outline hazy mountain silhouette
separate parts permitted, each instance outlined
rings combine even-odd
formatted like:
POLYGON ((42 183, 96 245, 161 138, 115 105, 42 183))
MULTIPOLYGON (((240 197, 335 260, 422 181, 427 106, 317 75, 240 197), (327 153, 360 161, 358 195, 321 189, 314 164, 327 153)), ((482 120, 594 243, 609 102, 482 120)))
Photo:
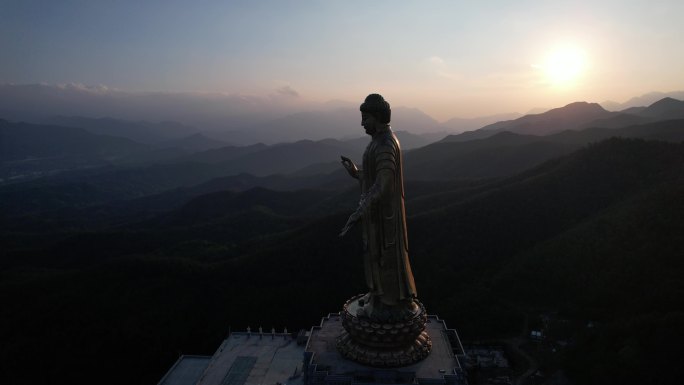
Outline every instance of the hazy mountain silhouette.
MULTIPOLYGON (((360 113, 357 107, 318 111, 300 112, 263 123, 247 127, 243 130, 225 131, 212 131, 211 135, 230 142, 242 144, 250 144, 260 142, 268 144, 291 141, 295 139, 320 140, 327 138, 345 139, 358 137, 364 133, 363 129, 360 124, 360 113)), ((418 109, 402 107, 393 107, 392 116, 393 128, 398 131, 405 131, 415 134, 422 134, 447 131, 438 122, 418 109)))
MULTIPOLYGON (((424 146, 442 139, 447 134, 443 133, 429 133, 418 135, 403 131, 394 132, 399 139, 403 151, 410 150, 424 146)), ((314 175, 333 172, 340 169, 339 157, 334 158, 328 158, 321 162, 308 165, 295 171, 290 173, 290 175, 299 176, 314 175)), ((340 150, 339 155, 344 155, 350 157, 360 165, 362 160, 358 155, 363 152, 370 141, 369 136, 365 136, 354 139, 342 140, 344 146, 340 146, 340 150)), ((329 139, 334 143, 336 140, 329 139)), ((325 139, 323 142, 329 141, 325 139)))
POLYGON ((452 118, 440 124, 449 129, 453 135, 455 134, 467 131, 472 131, 500 121, 506 121, 516 119, 522 115, 518 113, 504 113, 500 114, 473 118, 452 118))
POLYGON ((458 135, 453 135, 449 136, 449 141, 465 141, 486 138, 498 132, 507 131, 521 134, 540 135, 547 135, 552 133, 575 128, 581 125, 595 120, 612 116, 612 114, 604 109, 599 105, 595 103, 579 102, 575 102, 562 107, 553 109, 539 114, 528 114, 516 119, 497 122, 483 127, 477 130, 464 132, 458 135))
POLYGON ((618 128, 632 125, 648 123, 654 120, 647 117, 632 113, 619 112, 609 117, 598 119, 583 124, 576 128, 600 127, 607 128, 618 128))
POLYGON ((93 133, 128 138, 135 141, 143 143, 157 143, 189 136, 197 133, 197 129, 175 122, 162 122, 154 123, 143 121, 134 122, 111 118, 98 118, 98 119, 74 116, 70 117, 61 116, 50 119, 51 123, 63 126, 76 127, 82 128, 93 133))
POLYGON ((673 119, 679 119, 684 118, 684 102, 668 97, 657 101, 646 107, 632 107, 624 110, 609 118, 595 120, 584 125, 584 127, 599 127, 614 128, 650 122, 673 119))
MULTIPOLYGON (((399 141, 403 150, 408 150, 425 146, 426 145, 435 142, 443 138, 448 134, 445 132, 440 132, 417 134, 405 131, 397 131, 393 130, 399 141)), ((365 134, 353 139, 342 139, 341 141, 353 148, 364 150, 370 141, 370 137, 365 134)))
POLYGON ((62 173, 38 180, 0 188, 0 206, 9 214, 15 215, 24 212, 40 212, 51 208, 80 207, 125 199, 132 199, 184 186, 188 187, 214 179, 233 175, 232 183, 237 183, 231 188, 239 188, 241 182, 246 189, 259 184, 268 187, 281 187, 286 185, 304 187, 318 184, 318 179, 327 180, 328 176, 314 177, 310 180, 302 177, 283 180, 279 177, 261 179, 257 176, 291 173, 315 163, 331 160, 338 162, 341 153, 358 159, 363 149, 337 140, 305 141, 268 146, 258 145, 243 147, 227 147, 178 158, 164 163, 101 167, 62 173), (247 173, 253 176, 238 176, 247 173), (253 182, 244 182, 249 178, 253 182))
POLYGON ((229 147, 197 153, 178 160, 182 161, 205 162, 220 165, 227 174, 249 173, 259 176, 274 174, 290 173, 313 164, 338 160, 340 155, 345 153, 352 157, 359 157, 365 146, 361 147, 358 142, 348 142, 331 139, 317 141, 303 140, 292 143, 281 143, 269 146, 261 144, 242 147, 229 147))
MULTIPOLYGON (((200 133, 176 139, 161 140, 161 136, 156 136, 157 140, 154 146, 137 142, 120 135, 93 134, 89 129, 73 127, 23 123, 14 123, 0 120, 0 133, 2 137, 0 160, 0 178, 18 180, 31 179, 59 172, 67 172, 80 169, 102 167, 112 164, 143 164, 163 161, 167 162, 180 158, 192 152, 225 146, 226 143, 208 138, 200 133)), ((137 129, 139 123, 126 123, 105 119, 100 121, 110 122, 94 131, 115 132, 121 127, 127 127, 132 130, 137 129)), ((82 122, 92 122, 83 118, 82 122)))
MULTIPOLYGON (((360 164, 362 154, 369 142, 369 136, 348 140, 326 139, 315 141, 305 140, 292 143, 281 143, 269 146, 262 144, 247 146, 230 146, 193 154, 178 159, 178 161, 185 161, 216 164, 223 163, 227 172, 244 172, 261 176, 278 173, 293 174, 300 176, 327 173, 340 169, 339 159, 340 155, 348 156, 360 164)), ((442 137, 440 133, 417 135, 401 131, 396 133, 399 138, 404 149, 422 146, 442 137)))
MULTIPOLYGON (((214 164, 224 163, 226 173, 249 173, 262 176, 277 173, 296 174, 300 176, 329 173, 340 168, 339 156, 344 155, 355 159, 361 163, 360 157, 369 142, 369 136, 352 139, 341 140, 329 138, 315 141, 305 140, 289 143, 279 143, 272 145, 266 145, 262 143, 245 146, 227 146, 176 158, 175 162, 194 162, 214 164)), ((403 131, 396 132, 404 149, 420 147, 433 142, 443 137, 443 133, 430 133, 418 135, 403 131)))
POLYGON ((684 118, 684 101, 678 100, 668 97, 666 97, 652 104, 638 113, 637 115, 655 118, 666 119, 684 118))
MULTIPOLYGON (((317 142, 307 141, 271 146, 259 145, 244 147, 230 147, 197 154, 207 158, 191 158, 183 162, 141 166, 113 167, 68 173, 0 189, 1 206, 7 214, 17 215, 23 212, 40 212, 56 207, 84 207, 123 199, 128 200, 185 186, 188 187, 220 178, 213 189, 199 190, 208 192, 223 189, 242 190, 257 186, 280 189, 317 188, 324 186, 343 186, 348 180, 339 164, 339 154, 345 154, 359 163, 365 142, 359 141, 350 145, 346 141, 325 140, 317 142), (291 174, 287 176, 267 175, 276 173, 291 174), (248 175, 242 169, 261 176, 248 175)), ((616 136, 653 139, 678 142, 684 140, 684 120, 670 120, 615 129, 592 128, 579 131, 571 130, 543 137, 502 132, 488 138, 464 142, 450 142, 448 139, 405 153, 405 175, 408 180, 436 180, 472 178, 489 178, 509 176, 545 161, 571 152, 589 143, 616 136)), ((196 196, 191 191, 187 196, 196 196)))
MULTIPOLYGON (((462 131, 466 125, 478 130, 464 132, 459 135, 452 135, 452 141, 463 141, 486 138, 497 132, 508 131, 521 134, 540 135, 547 135, 569 129, 603 126, 608 127, 622 127, 657 120, 670 119, 682 117, 681 108, 674 99, 659 105, 654 102, 655 107, 636 110, 632 109, 619 113, 609 112, 596 103, 576 102, 538 114, 525 115, 516 119, 500 121, 492 123, 495 119, 516 114, 508 114, 472 119, 452 119, 442 125, 419 110, 415 109, 399 107, 393 110, 393 121, 398 122, 393 128, 399 132, 407 132, 411 134, 424 134, 433 133, 432 139, 441 132, 451 129, 462 131), (486 122, 492 124, 477 126, 486 122)), ((305 112, 292 115, 250 128, 235 138, 237 142, 253 142, 260 141, 267 143, 286 141, 288 137, 300 137, 314 140, 326 138, 342 138, 357 135, 357 130, 348 123, 358 120, 358 110, 350 108, 329 111, 305 112)), ((223 133, 225 139, 237 133, 223 133)), ((413 147, 412 143, 407 148, 413 147)))
POLYGON ((524 116, 514 120, 495 123, 484 127, 480 130, 487 131, 509 131, 522 134, 541 135, 546 135, 568 129, 573 129, 585 123, 598 119, 607 117, 611 114, 596 103, 579 102, 575 102, 559 108, 552 109, 544 113, 524 116))
POLYGON ((668 97, 680 100, 684 100, 684 91, 675 91, 671 92, 651 92, 640 96, 634 97, 623 103, 619 103, 611 101, 602 102, 601 105, 608 110, 613 111, 623 111, 630 108, 646 106, 650 105, 661 99, 668 97))
POLYGON ((666 98, 652 104, 648 107, 634 107, 618 112, 608 112, 599 105, 595 103, 578 102, 537 114, 531 114, 512 120, 498 122, 473 131, 469 131, 456 135, 450 135, 444 140, 453 142, 487 138, 497 132, 508 131, 516 133, 543 136, 570 129, 582 129, 592 127, 619 128, 626 126, 671 119, 684 118, 683 102, 670 98, 666 98))
MULTIPOLYGON (((145 143, 159 141, 158 134, 171 134, 175 138, 190 135, 200 130, 213 138, 240 145, 252 144, 260 142, 270 144, 301 139, 319 140, 327 137, 340 138, 356 137, 361 132, 358 124, 349 124, 359 120, 357 103, 335 101, 327 103, 307 105, 275 97, 258 98, 241 95, 229 95, 205 93, 128 93, 101 87, 91 87, 75 84, 57 86, 40 84, 26 85, 1 84, 0 89, 0 118, 54 124, 56 118, 60 125, 81 127, 110 135, 127 137, 145 143), (158 120, 168 120, 182 122, 144 123, 158 120), (95 119, 91 116, 108 117, 112 118, 95 119), (299 136, 286 136, 289 131, 299 136), (118 122, 122 126, 111 131, 118 122)), ((485 121, 477 128, 477 120, 491 117, 468 119, 454 118, 442 124, 415 109, 396 106, 394 116, 395 130, 416 133, 444 131, 448 132, 463 131, 465 125, 471 130, 486 126, 485 121)), ((624 110, 628 108, 648 105, 664 97, 684 99, 684 93, 680 92, 652 93, 636 98, 616 109, 624 110)), ((486 137, 485 132, 467 131, 463 139, 474 139, 486 137)), ((542 134, 538 132, 520 131, 509 127, 504 130, 528 134, 542 134)), ((551 130, 571 128, 561 126, 551 130)), ((510 119, 505 116, 497 119, 510 119)))
MULTIPOLYGON (((417 108, 412 108, 399 106, 392 108, 392 120, 391 124, 394 131, 404 131, 418 135, 432 133, 438 133, 448 131, 443 125, 417 108)), ((357 119, 360 125, 360 115, 357 119)))
POLYGON ((70 127, 38 125, 25 123, 17 123, 0 120, 0 133, 2 137, 2 151, 0 151, 0 160, 4 161, 21 160, 50 157, 55 158, 81 155, 108 158, 121 157, 148 147, 132 141, 111 136, 93 134, 82 129, 70 127))
POLYGON ((179 161, 186 161, 204 163, 218 163, 225 162, 244 155, 247 154, 261 151, 267 148, 268 146, 262 143, 245 146, 224 146, 219 148, 202 151, 180 158, 179 161))
POLYGON ((177 148, 191 153, 210 150, 228 146, 229 144, 225 142, 210 138, 201 133, 196 133, 189 136, 175 139, 171 139, 156 143, 156 147, 163 148, 177 148))
POLYGON ((684 140, 684 119, 677 119, 673 120, 665 120, 613 129, 600 127, 594 127, 582 130, 569 130, 545 137, 545 139, 571 144, 585 144, 602 140, 612 137, 637 138, 676 142, 680 142, 684 140))
POLYGON ((39 177, 46 174, 65 170, 97 166, 103 166, 111 162, 121 161, 150 149, 147 146, 127 139, 104 135, 96 135, 79 128, 30 124, 26 123, 16 123, 0 120, 0 175, 0 179, 22 179, 39 177))
POLYGON ((410 152, 406 154, 405 171, 407 178, 422 179, 437 179, 500 177, 517 173, 549 159, 569 153, 589 143, 612 137, 643 138, 678 142, 684 140, 684 120, 670 120, 613 129, 596 127, 582 130, 569 130, 546 136, 522 135, 504 131, 484 139, 465 141, 453 141, 454 138, 461 139, 461 135, 449 136, 438 142, 410 152))
POLYGON ((42 178, 32 181, 8 185, 0 187, 0 207, 8 216, 24 213, 34 213, 57 208, 71 207, 76 208, 114 201, 132 199, 184 186, 192 186, 226 174, 221 168, 193 163, 184 163, 180 164, 165 164, 127 167, 113 166, 75 171, 42 178))
POLYGON ((540 137, 515 134, 508 132, 502 132, 488 138, 461 142, 449 142, 444 140, 413 151, 405 155, 405 174, 407 179, 441 179, 497 177, 514 173, 570 150, 565 146, 547 142, 537 145, 533 144, 540 141, 540 137), (539 148, 530 148, 535 146, 539 148))

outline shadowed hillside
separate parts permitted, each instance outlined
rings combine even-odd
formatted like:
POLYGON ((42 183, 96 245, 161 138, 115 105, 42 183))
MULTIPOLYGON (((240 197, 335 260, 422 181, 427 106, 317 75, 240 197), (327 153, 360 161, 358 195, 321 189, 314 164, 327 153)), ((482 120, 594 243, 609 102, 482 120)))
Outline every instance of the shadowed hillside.
POLYGON ((662 121, 613 129, 600 127, 595 127, 578 130, 567 130, 554 134, 544 136, 524 135, 504 131, 483 139, 464 141, 455 141, 453 135, 438 142, 410 152, 406 154, 406 174, 408 179, 439 179, 499 177, 512 175, 545 161, 571 152, 587 144, 612 137, 641 138, 678 142, 684 140, 684 119, 662 121))
MULTIPOLYGON (((356 188, 335 192, 254 190, 242 192, 220 192, 199 196, 169 212, 131 224, 90 231, 62 229, 54 232, 31 227, 5 231, 0 239, 3 248, 0 297, 8 315, 0 320, 3 346, 1 359, 16 371, 0 373, 14 383, 27 383, 57 376, 78 384, 104 370, 112 374, 105 383, 155 382, 181 352, 210 353, 231 326, 237 329, 258 324, 293 330, 315 324, 321 315, 337 309, 350 294, 363 291, 358 228, 342 240, 336 236, 359 197, 356 188), (45 353, 37 356, 31 352, 39 344, 45 353), (29 370, 34 364, 46 369, 40 372, 29 370), (124 364, 126 371, 114 370, 124 364)), ((680 316, 683 266, 678 258, 684 250, 681 196, 684 186, 684 145, 611 138, 506 179, 475 181, 427 181, 407 184, 410 250, 420 296, 430 310, 455 324, 464 340, 518 334, 525 315, 540 308, 555 310, 578 322, 595 321, 599 329, 572 331, 575 344, 560 359, 570 378, 583 383, 601 383, 616 378, 631 383, 647 381, 651 367, 676 367, 677 355, 651 357, 652 338, 684 334, 680 316), (658 331, 650 334, 638 333, 642 326, 658 331)), ((659 383, 676 383, 676 371, 661 372, 659 383)), ((661 346, 674 348, 675 338, 661 346)))

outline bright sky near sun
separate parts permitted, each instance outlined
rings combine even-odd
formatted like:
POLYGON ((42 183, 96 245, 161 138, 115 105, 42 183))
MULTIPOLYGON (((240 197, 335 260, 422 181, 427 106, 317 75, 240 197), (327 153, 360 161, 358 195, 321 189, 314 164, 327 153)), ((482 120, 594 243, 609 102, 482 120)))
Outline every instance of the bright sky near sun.
POLYGON ((339 99, 357 102, 371 92, 382 92, 392 104, 416 107, 441 120, 456 116, 469 117, 505 112, 525 112, 536 107, 555 107, 578 100, 597 102, 612 100, 619 102, 652 91, 684 90, 684 1, 435 1, 321 1, 202 1, 102 1, 0 0, 0 83, 31 83, 103 85, 124 91, 179 91, 235 93, 264 96, 285 88, 304 102, 339 99))

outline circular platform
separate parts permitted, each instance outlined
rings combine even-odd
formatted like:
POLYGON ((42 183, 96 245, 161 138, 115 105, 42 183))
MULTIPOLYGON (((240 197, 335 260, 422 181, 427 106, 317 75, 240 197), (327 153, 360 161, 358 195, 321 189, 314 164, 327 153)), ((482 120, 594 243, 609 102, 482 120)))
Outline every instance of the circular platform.
POLYGON ((341 313, 342 323, 345 330, 337 339, 337 349, 344 357, 366 365, 385 367, 405 366, 424 359, 430 352, 432 344, 429 336, 425 330, 425 325, 427 321, 427 313, 422 303, 415 298, 403 316, 395 322, 379 322, 365 316, 358 315, 359 301, 365 295, 357 295, 346 302, 341 313))

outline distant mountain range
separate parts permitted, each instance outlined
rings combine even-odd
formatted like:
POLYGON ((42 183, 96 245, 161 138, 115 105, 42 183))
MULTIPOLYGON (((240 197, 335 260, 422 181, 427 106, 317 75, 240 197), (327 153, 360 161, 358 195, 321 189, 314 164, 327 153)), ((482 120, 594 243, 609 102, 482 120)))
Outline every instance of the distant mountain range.
POLYGON ((154 149, 179 149, 186 152, 202 151, 229 145, 229 143, 211 138, 192 127, 175 122, 159 122, 131 121, 109 118, 100 118, 70 117, 58 116, 47 120, 53 125, 82 128, 92 133, 130 139, 137 142, 151 145, 154 149))
MULTIPOLYGON (((319 140, 327 138, 346 139, 357 137, 362 133, 359 123, 358 104, 340 101, 306 105, 293 100, 205 93, 130 93, 99 87, 89 87, 77 84, 62 85, 30 84, 24 85, 0 84, 0 118, 16 121, 85 128, 93 133, 125 137, 141 143, 153 144, 192 135, 200 132, 209 138, 229 145, 272 144, 302 140, 319 140)), ((520 114, 503 114, 466 119, 453 118, 441 123, 415 108, 395 106, 393 120, 395 130, 409 132, 416 135, 454 134, 469 131, 463 138, 472 139, 486 137, 479 129, 484 127, 495 130, 507 126, 504 130, 527 134, 541 135, 568 128, 574 124, 591 123, 591 112, 596 120, 609 119, 608 111, 632 114, 637 110, 666 97, 680 100, 684 99, 684 90, 666 93, 655 92, 634 98, 624 103, 603 102, 606 111, 600 111, 591 103, 575 105, 577 111, 570 113, 571 105, 556 114, 569 113, 564 124, 560 116, 552 117, 557 127, 550 127, 543 120, 550 116, 542 114, 529 114, 520 119, 520 114), (498 122, 516 123, 516 128, 498 122), (590 120, 581 122, 582 117, 590 120)), ((631 118, 630 124, 647 123, 631 118)), ((198 149, 189 145, 182 148, 186 151, 198 149)))
POLYGON ((166 140, 155 144, 154 146, 162 149, 167 148, 176 148, 191 153, 224 147, 229 145, 228 143, 207 137, 205 134, 200 133, 196 133, 188 136, 166 140))
MULTIPOLYGON (((226 146, 224 142, 211 139, 198 133, 185 137, 157 141, 153 144, 137 142, 118 131, 109 129, 95 130, 77 127, 9 122, 0 119, 0 183, 33 179, 57 173, 113 165, 153 163, 167 161, 178 158, 197 151, 226 146), (106 132, 112 131, 120 135, 97 134, 92 131, 106 132)), ((121 122, 110 121, 110 126, 120 127, 121 122)))
POLYGON ((197 133, 197 129, 175 122, 162 122, 154 123, 142 121, 136 122, 110 118, 90 118, 74 116, 72 117, 59 116, 49 119, 50 124, 61 126, 83 128, 93 133, 112 136, 123 137, 142 143, 150 144, 157 143, 167 140, 176 139, 189 136, 197 133))
POLYGON ((473 118, 452 118, 441 124, 443 126, 449 129, 452 134, 456 134, 467 131, 472 131, 497 122, 502 121, 512 120, 520 117, 522 115, 518 113, 503 113, 489 116, 473 118))
POLYGON ((126 161, 132 157, 149 150, 147 146, 125 138, 94 134, 80 128, 30 124, 26 123, 13 123, 0 119, 0 184, 4 182, 37 178, 54 173, 86 168, 101 167, 117 161, 126 161))
MULTIPOLYGON (((3 182, 29 180, 60 172, 113 165, 131 167, 148 164, 168 164, 195 163, 206 164, 214 170, 209 173, 216 176, 248 173, 260 176, 271 174, 298 172, 302 175, 327 173, 339 167, 339 156, 344 155, 358 159, 368 143, 368 136, 345 140, 327 139, 316 141, 306 140, 290 143, 280 143, 269 146, 261 143, 247 146, 231 146, 224 142, 209 138, 200 133, 170 139, 158 132, 166 130, 163 126, 112 120, 76 119, 84 128, 9 122, 1 121, 3 151, 0 160, 0 178, 3 182), (144 144, 127 137, 129 132, 135 132, 138 128, 148 141, 144 144), (119 133, 118 137, 92 132, 119 133), (92 128, 102 121, 107 123, 102 127, 92 128)), ((405 148, 420 147, 442 138, 444 134, 433 134, 417 135, 402 131, 397 133, 405 148)), ((174 135, 184 135, 186 130, 182 129, 174 135)), ((180 171, 179 176, 179 186, 183 184, 180 171)))
POLYGON ((572 152, 585 145, 612 137, 639 138, 677 142, 684 141, 684 119, 675 119, 618 128, 603 128, 599 127, 576 130, 568 130, 545 136, 525 135, 502 131, 486 138, 462 141, 448 137, 438 142, 407 153, 405 173, 409 179, 442 179, 500 177, 514 174, 550 159, 572 152))
POLYGON ((15 161, 21 161, 31 159, 68 157, 73 156, 112 158, 124 157, 145 149, 146 146, 128 139, 119 137, 95 134, 80 128, 42 125, 23 123, 13 123, 0 119, 0 129, 1 145, 0 162, 15 161))
POLYGON ((461 134, 448 136, 443 140, 452 142, 486 138, 498 132, 507 131, 520 134, 543 136, 571 129, 580 129, 594 127, 616 128, 631 125, 664 120, 684 118, 684 102, 668 97, 655 102, 648 107, 636 108, 630 108, 624 111, 614 112, 607 111, 597 103, 576 102, 538 114, 529 114, 516 119, 498 122, 481 128, 477 130, 465 132, 461 134))
MULTIPOLYGON (((324 183, 337 187, 345 177, 339 166, 339 155, 346 155, 361 164, 361 155, 368 142, 368 137, 346 140, 327 139, 315 141, 309 140, 272 145, 224 146, 224 142, 206 138, 201 134, 144 144, 127 139, 92 133, 80 128, 14 123, 3 121, 0 125, 3 149, 0 164, 0 176, 5 184, 13 183, 18 185, 0 191, 7 201, 25 202, 10 210, 18 212, 31 206, 34 211, 50 206, 52 200, 82 205, 107 203, 114 199, 133 199, 171 189, 185 188, 219 178, 232 177, 236 183, 223 184, 224 188, 243 189, 259 186, 278 188, 316 187, 324 183), (43 191, 49 185, 54 195, 32 206, 24 191, 43 191)), ((678 141, 682 140, 682 119, 671 119, 684 116, 684 102, 669 98, 665 98, 647 107, 629 109, 621 113, 608 112, 596 104, 576 103, 540 114, 525 116, 487 126, 479 130, 448 136, 435 143, 427 144, 427 136, 398 131, 401 142, 422 146, 405 152, 405 173, 408 180, 438 180, 506 177, 558 156, 569 153, 589 143, 616 136, 678 141), (544 136, 524 134, 529 131, 548 133, 544 136)))
POLYGON ((651 92, 640 96, 634 97, 625 102, 621 103, 611 101, 607 101, 600 103, 604 108, 610 111, 622 111, 630 108, 647 106, 661 99, 668 97, 680 100, 684 100, 684 91, 675 91, 673 92, 651 92))
POLYGON ((611 114, 596 103, 576 102, 560 108, 555 108, 543 113, 528 115, 509 121, 498 122, 481 128, 480 130, 494 132, 508 131, 523 134, 528 134, 542 136, 552 133, 575 128, 583 124, 606 117, 611 114))
MULTIPOLYGON (((139 210, 148 209, 152 212, 177 205, 185 199, 204 193, 226 190, 239 191, 259 186, 282 190, 305 188, 340 189, 354 184, 339 166, 339 154, 345 154, 360 163, 360 156, 367 141, 347 142, 328 139, 316 142, 306 141, 270 146, 227 147, 182 157, 180 161, 143 165, 113 166, 74 171, 32 181, 0 187, 0 206, 7 215, 17 215, 23 212, 42 212, 51 208, 82 207, 107 204, 117 200, 133 200, 168 202, 161 205, 148 203, 139 210), (163 192, 178 189, 167 195, 163 192), (144 198, 153 195, 157 198, 144 198)), ((638 138, 675 142, 684 141, 684 119, 662 121, 614 129, 602 128, 590 128, 582 130, 568 130, 548 136, 521 135, 509 132, 500 132, 488 138, 461 142, 444 140, 405 153, 405 176, 408 181, 481 180, 511 176, 549 160, 572 152, 590 143, 613 137, 638 138)))
MULTIPOLYGON (((320 140, 328 138, 346 139, 353 138, 363 135, 364 131, 360 124, 360 114, 357 107, 353 108, 347 107, 329 110, 296 113, 277 119, 232 131, 219 130, 211 131, 208 135, 233 143, 247 144, 260 142, 268 144, 273 144, 281 142, 290 142, 294 138, 310 140, 320 140)), ((448 129, 426 114, 416 108, 396 107, 392 109, 392 125, 395 130, 409 132, 414 135, 419 135, 441 133, 445 136, 448 129)))

